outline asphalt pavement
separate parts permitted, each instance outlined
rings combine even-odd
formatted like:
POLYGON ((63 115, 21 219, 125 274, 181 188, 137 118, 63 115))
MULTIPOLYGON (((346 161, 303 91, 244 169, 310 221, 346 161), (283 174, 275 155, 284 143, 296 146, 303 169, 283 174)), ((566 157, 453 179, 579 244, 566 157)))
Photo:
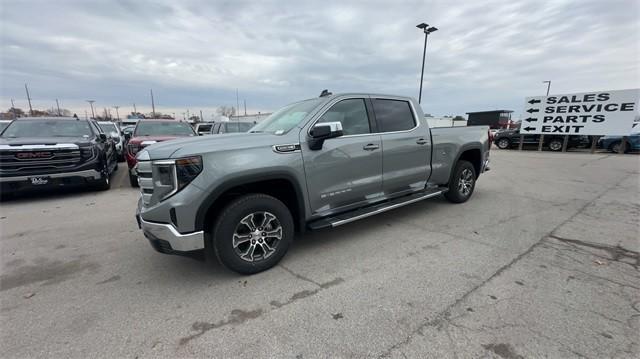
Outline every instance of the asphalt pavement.
POLYGON ((493 151, 491 171, 481 176, 472 199, 456 206, 439 197, 336 228, 298 236, 284 260, 275 268, 253 276, 240 276, 216 264, 155 253, 137 228, 134 217, 138 191, 129 187, 124 164, 113 180, 113 188, 105 193, 78 190, 23 196, 0 204, 0 348, 2 358, 187 357, 275 357, 298 358, 334 357, 453 358, 487 357, 503 358, 640 357, 640 277, 638 252, 640 248, 640 163, 638 155, 493 151))

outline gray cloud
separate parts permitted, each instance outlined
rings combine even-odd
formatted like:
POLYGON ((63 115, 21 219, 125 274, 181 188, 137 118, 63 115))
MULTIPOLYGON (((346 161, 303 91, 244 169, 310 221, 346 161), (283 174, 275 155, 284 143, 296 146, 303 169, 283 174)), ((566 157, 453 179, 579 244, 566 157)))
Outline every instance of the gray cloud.
POLYGON ((16 98, 20 106, 25 108, 23 84, 28 81, 37 107, 50 107, 56 97, 66 105, 80 112, 85 98, 95 98, 99 106, 139 104, 149 106, 148 89, 153 87, 160 108, 170 111, 211 109, 220 104, 234 104, 236 87, 251 110, 271 110, 297 99, 315 96, 325 87, 335 92, 354 91, 387 92, 417 96, 423 36, 414 25, 425 20, 441 29, 429 38, 423 100, 424 111, 436 114, 461 114, 467 111, 506 107, 520 112, 524 96, 544 93, 543 80, 553 80, 552 93, 629 88, 640 84, 639 63, 640 27, 638 17, 640 4, 636 1, 492 1, 347 2, 255 1, 251 2, 167 1, 3 1, 0 43, 1 105, 8 108, 9 98, 16 98))

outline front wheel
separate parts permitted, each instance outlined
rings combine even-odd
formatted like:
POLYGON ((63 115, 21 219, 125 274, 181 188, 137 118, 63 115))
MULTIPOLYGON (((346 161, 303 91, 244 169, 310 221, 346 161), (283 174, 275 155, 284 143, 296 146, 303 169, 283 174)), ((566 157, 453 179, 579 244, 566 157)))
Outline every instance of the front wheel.
POLYGON ((498 148, 502 149, 506 149, 510 147, 510 140, 506 138, 501 138, 503 139, 499 139, 496 144, 498 148))
POLYGON ((129 178, 130 184, 134 188, 139 186, 137 176, 136 176, 130 173, 132 172, 130 170, 128 174, 129 178))
POLYGON ((474 166, 468 161, 461 160, 457 164, 454 170, 454 174, 449 184, 449 190, 444 195, 446 199, 453 203, 462 203, 467 201, 471 196, 475 188, 476 174, 474 166))
POLYGON ((111 174, 108 169, 108 165, 105 160, 105 163, 104 168, 101 172, 101 177, 98 181, 95 186, 96 190, 103 191, 110 189, 111 185, 110 178, 110 174, 111 174))
POLYGON ((620 151, 621 145, 621 141, 616 141, 609 146, 609 150, 613 153, 619 153, 620 151))
POLYGON ((223 265, 229 269, 242 274, 252 274, 260 272, 275 266, 286 253, 294 235, 294 224, 292 216, 288 208, 279 199, 263 194, 250 194, 239 197, 228 204, 218 216, 212 232, 212 240, 213 248, 218 259, 223 265))

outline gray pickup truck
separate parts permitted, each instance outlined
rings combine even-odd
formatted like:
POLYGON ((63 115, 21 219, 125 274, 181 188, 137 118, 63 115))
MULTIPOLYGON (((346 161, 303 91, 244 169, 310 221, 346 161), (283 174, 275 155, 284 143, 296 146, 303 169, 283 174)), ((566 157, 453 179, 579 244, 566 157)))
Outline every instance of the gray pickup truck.
POLYGON ((355 93, 322 96, 288 105, 255 126, 250 132, 174 140, 149 146, 138 154, 137 174, 141 192, 136 216, 139 226, 154 248, 162 253, 187 255, 199 251, 216 258, 227 268, 243 274, 255 273, 272 267, 284 256, 296 232, 334 227, 442 194, 451 202, 460 203, 471 198, 478 175, 488 170, 490 142, 488 127, 430 128, 417 102, 412 98, 388 95, 355 93))

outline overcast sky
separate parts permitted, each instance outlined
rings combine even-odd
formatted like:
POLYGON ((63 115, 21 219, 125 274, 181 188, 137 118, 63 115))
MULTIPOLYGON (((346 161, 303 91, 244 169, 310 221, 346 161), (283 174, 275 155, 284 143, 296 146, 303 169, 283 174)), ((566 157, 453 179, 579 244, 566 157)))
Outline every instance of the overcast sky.
POLYGON ((242 101, 246 99, 249 112, 274 110, 292 101, 316 96, 325 88, 335 92, 367 91, 417 96, 424 36, 414 25, 424 21, 440 29, 429 37, 422 104, 425 112, 442 115, 501 108, 521 113, 525 96, 545 94, 544 80, 552 80, 551 93, 561 93, 636 88, 640 85, 640 0, 516 1, 356 1, 178 1, 1 1, 0 105, 4 111, 14 97, 17 107, 28 108, 23 85, 28 82, 35 108, 52 107, 58 97, 65 107, 84 114, 87 99, 95 99, 97 107, 121 105, 121 116, 135 102, 139 110, 150 113, 149 89, 153 87, 157 108, 165 112, 204 111, 207 119, 218 105, 236 105, 236 87, 242 101))

